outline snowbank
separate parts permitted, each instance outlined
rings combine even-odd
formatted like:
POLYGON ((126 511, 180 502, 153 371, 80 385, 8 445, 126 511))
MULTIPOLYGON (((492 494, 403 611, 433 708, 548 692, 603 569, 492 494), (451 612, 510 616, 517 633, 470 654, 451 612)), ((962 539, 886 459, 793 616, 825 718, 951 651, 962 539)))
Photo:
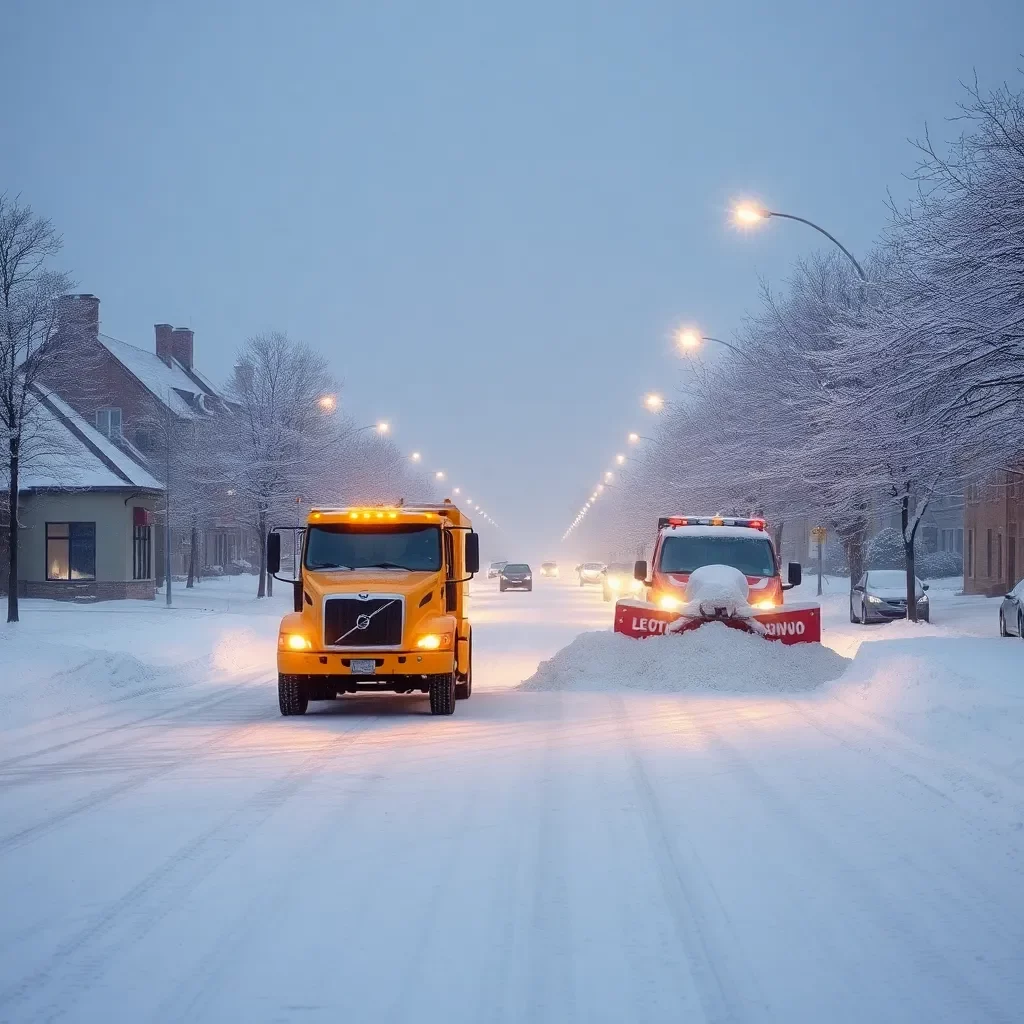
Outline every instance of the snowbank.
POLYGON ((579 690, 583 691, 638 690, 657 692, 706 691, 747 692, 786 692, 811 690, 841 676, 851 662, 821 644, 784 645, 713 622, 680 636, 652 637, 638 640, 608 631, 583 633, 549 660, 542 662, 534 674, 519 686, 524 690, 579 690))
POLYGON ((879 641, 862 645, 849 672, 825 693, 844 704, 888 724, 920 744, 962 758, 1022 783, 1024 778, 1024 643, 995 637, 990 639, 922 637, 879 641))

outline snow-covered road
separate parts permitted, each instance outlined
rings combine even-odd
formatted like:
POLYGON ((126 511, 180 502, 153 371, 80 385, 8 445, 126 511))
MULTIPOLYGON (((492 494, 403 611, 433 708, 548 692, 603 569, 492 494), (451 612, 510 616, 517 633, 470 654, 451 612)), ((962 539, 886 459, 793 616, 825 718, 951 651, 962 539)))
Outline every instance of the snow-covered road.
MULTIPOLYGON (((321 706, 304 718, 280 719, 270 672, 246 669, 197 687, 157 687, 7 729, 0 752, 0 1021, 149 1022, 670 1022, 1015 1022, 1024 1014, 1024 875, 1021 774, 959 761, 951 772, 942 751, 898 732, 882 717, 831 696, 522 692, 512 687, 578 633, 610 622, 599 592, 547 581, 532 594, 501 594, 481 583, 474 594, 476 692, 451 718, 430 718, 423 698, 366 696, 321 706)), ((276 620, 268 613, 243 629, 272 631, 276 620)))

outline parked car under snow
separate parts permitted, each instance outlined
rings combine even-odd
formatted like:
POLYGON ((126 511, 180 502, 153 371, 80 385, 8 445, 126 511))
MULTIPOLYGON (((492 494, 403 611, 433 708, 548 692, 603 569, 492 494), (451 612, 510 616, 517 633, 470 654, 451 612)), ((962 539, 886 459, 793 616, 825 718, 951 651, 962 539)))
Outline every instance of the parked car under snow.
MULTIPOLYGON (((905 571, 896 569, 870 570, 862 575, 854 587, 850 599, 850 617, 852 622, 869 623, 886 621, 907 617, 907 580, 905 571)), ((928 586, 915 577, 917 609, 919 621, 930 621, 930 606, 927 594, 928 586)))

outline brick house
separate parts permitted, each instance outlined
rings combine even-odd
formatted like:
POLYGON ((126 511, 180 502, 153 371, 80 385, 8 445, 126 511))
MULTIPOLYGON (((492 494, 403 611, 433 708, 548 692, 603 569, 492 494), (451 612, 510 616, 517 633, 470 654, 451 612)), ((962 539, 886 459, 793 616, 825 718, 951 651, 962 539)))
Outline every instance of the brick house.
MULTIPOLYGON (((19 483, 18 592, 23 597, 61 599, 153 599, 156 589, 153 567, 153 516, 161 500, 161 483, 48 389, 37 387, 38 404, 33 407, 29 444, 19 483)), ((0 591, 5 587, 9 565, 7 550, 0 550, 0 591)), ((4 501, 0 514, 6 528, 9 511, 4 501)), ((8 480, 0 467, 0 483, 6 488, 8 480)))
POLYGON ((966 491, 964 558, 964 589, 966 593, 994 596, 1008 592, 1024 575, 1024 471, 998 473, 984 481, 971 484, 966 491))
MULTIPOLYGON (((100 332, 100 301, 95 295, 81 294, 62 297, 62 320, 76 326, 58 341, 84 369, 78 377, 69 380, 63 372, 46 381, 74 410, 127 454, 142 463, 157 479, 164 480, 166 423, 173 422, 175 429, 196 425, 215 426, 217 418, 233 415, 232 406, 220 391, 194 365, 194 331, 162 323, 154 326, 154 343, 151 349, 137 347, 100 332)), ((256 539, 237 522, 226 495, 211 495, 211 506, 226 510, 222 516, 206 522, 198 537, 197 569, 219 566, 228 569, 256 552, 256 539)), ((173 528, 171 545, 172 573, 179 576, 187 571, 190 551, 189 531, 173 528)), ((165 546, 162 523, 158 522, 156 542, 156 577, 162 584, 165 546)))

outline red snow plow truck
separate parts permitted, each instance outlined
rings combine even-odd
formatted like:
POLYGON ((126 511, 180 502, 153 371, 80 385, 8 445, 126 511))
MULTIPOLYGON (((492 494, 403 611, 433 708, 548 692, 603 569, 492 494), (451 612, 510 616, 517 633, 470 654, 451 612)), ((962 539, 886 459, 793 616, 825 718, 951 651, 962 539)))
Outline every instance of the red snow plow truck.
POLYGON ((645 585, 644 600, 622 599, 616 603, 614 631, 636 638, 686 632, 712 621, 786 644, 808 643, 821 641, 820 606, 810 603, 783 604, 783 593, 801 582, 801 564, 789 563, 784 583, 779 558, 763 519, 710 516, 678 516, 661 518, 651 563, 637 561, 634 576, 645 585))

